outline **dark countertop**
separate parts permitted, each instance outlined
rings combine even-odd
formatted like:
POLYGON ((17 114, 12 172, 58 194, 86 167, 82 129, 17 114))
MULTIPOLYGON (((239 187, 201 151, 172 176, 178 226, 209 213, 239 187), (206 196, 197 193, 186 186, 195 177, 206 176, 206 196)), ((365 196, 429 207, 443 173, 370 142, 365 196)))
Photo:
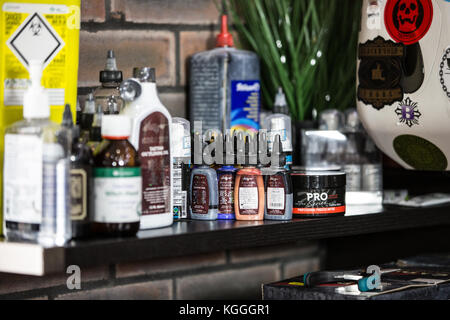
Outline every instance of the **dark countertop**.
POLYGON ((436 207, 422 208, 384 207, 383 212, 350 216, 309 219, 295 219, 286 222, 274 221, 203 221, 188 220, 174 223, 171 227, 141 231, 133 238, 92 239, 84 241, 72 241, 65 249, 66 265, 73 264, 90 266, 102 264, 203 253, 221 250, 226 250, 287 243, 302 240, 313 240, 399 230, 437 226, 450 225, 450 205, 436 207))
POLYGON ((170 227, 141 231, 135 237, 121 238, 98 238, 72 241, 64 248, 43 248, 36 244, 22 244, 0 240, 0 256, 8 256, 9 258, 0 260, 0 272, 42 275, 61 270, 67 265, 92 266, 187 255, 234 249, 281 244, 304 240, 314 240, 382 233, 392 231, 433 227, 442 227, 446 228, 450 226, 450 205, 422 208, 384 207, 381 212, 349 216, 309 219, 295 219, 286 222, 272 221, 201 221, 187 220, 175 223, 170 227))

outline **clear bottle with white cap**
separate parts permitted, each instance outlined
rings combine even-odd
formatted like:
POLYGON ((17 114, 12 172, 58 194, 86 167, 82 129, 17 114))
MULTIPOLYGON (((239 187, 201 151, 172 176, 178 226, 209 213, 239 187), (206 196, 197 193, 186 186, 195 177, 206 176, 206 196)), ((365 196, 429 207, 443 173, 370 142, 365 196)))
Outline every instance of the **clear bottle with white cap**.
POLYGON ((277 94, 275 98, 275 102, 273 108, 273 113, 265 118, 264 124, 263 128, 267 130, 268 146, 269 152, 272 152, 275 136, 278 135, 280 136, 283 149, 286 155, 286 165, 292 165, 292 153, 293 149, 292 144, 292 139, 291 118, 289 115, 289 111, 284 94, 281 87, 280 87, 277 94))
POLYGON ((94 215, 93 232, 97 234, 111 236, 132 236, 136 234, 139 229, 140 221, 142 193, 142 183, 140 163, 136 149, 132 145, 128 140, 131 132, 131 122, 129 116, 119 115, 105 115, 102 120, 102 136, 104 140, 101 144, 99 153, 94 157, 94 169, 93 173, 94 179, 94 215))
POLYGON ((15 123, 6 129, 5 136, 4 171, 4 185, 3 204, 6 235, 8 239, 17 240, 40 241, 47 245, 63 245, 71 236, 71 232, 68 185, 71 137, 68 130, 49 120, 50 108, 48 95, 41 83, 43 69, 41 61, 30 61, 29 68, 31 83, 24 96, 23 109, 24 120, 15 123))

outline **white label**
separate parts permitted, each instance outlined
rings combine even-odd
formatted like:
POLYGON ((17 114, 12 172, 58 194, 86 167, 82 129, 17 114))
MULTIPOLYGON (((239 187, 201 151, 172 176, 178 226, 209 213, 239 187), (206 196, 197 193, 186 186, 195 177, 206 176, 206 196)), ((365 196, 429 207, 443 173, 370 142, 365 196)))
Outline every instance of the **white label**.
POLYGON ((239 208, 242 209, 258 209, 258 189, 255 187, 240 187, 239 190, 239 208))
POLYGON ((7 134, 5 137, 5 143, 4 184, 4 214, 5 220, 26 223, 40 224, 42 217, 42 153, 43 147, 42 140, 37 136, 14 134, 7 134))
POLYGON ((141 212, 141 199, 142 195, 141 191, 142 177, 122 177, 118 178, 106 177, 96 177, 94 181, 95 207, 95 216, 94 221, 104 223, 129 223, 139 221, 139 216, 141 212))
POLYGON ((283 188, 267 188, 267 209, 284 209, 285 193, 283 188))

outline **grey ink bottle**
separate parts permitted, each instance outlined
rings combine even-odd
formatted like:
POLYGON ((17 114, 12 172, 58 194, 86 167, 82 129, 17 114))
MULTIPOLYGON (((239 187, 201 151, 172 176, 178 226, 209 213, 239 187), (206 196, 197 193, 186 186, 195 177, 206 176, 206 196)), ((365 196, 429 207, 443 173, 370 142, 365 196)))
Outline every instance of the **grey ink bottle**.
POLYGON ((288 170, 284 167, 286 163, 286 156, 282 151, 282 143, 279 135, 276 134, 272 150, 272 159, 277 156, 279 160, 277 164, 273 159, 269 168, 265 168, 264 172, 265 176, 265 186, 266 202, 264 214, 264 219, 269 220, 292 220, 293 196, 293 189, 290 175, 288 170))
MULTIPOLYGON (((215 170, 207 165, 202 161, 202 165, 197 165, 191 170, 190 185, 190 215, 191 219, 200 220, 217 220, 218 216, 218 192, 217 175, 215 170)), ((194 137, 195 142, 202 144, 202 135, 197 133, 194 137)))

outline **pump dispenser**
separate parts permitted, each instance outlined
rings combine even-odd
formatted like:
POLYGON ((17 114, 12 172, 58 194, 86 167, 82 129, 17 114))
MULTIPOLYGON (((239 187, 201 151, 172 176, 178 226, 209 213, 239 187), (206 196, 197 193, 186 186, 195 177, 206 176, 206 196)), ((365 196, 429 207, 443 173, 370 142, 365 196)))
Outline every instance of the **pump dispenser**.
POLYGON ((42 64, 38 61, 31 61, 29 67, 29 71, 30 75, 31 85, 27 90, 24 96, 23 109, 23 115, 25 119, 38 119, 49 118, 50 114, 49 100, 48 95, 41 83, 43 69, 42 68, 42 64))
POLYGON ((173 156, 171 150, 172 118, 166 107, 162 104, 158 96, 155 79, 155 68, 143 67, 133 69, 133 78, 124 81, 120 87, 121 97, 129 103, 122 113, 129 116, 132 120, 132 129, 129 141, 138 151, 142 168, 142 212, 140 229, 148 229, 171 225, 173 221, 173 203, 172 190, 173 186, 172 175, 173 156))
POLYGON ((3 207, 6 230, 6 238, 14 240, 40 241, 43 245, 63 245, 71 236, 70 214, 68 188, 70 145, 70 135, 68 130, 49 120, 50 110, 48 94, 41 84, 41 80, 43 68, 41 61, 30 61, 29 68, 31 83, 24 96, 23 109, 24 120, 15 123, 5 130, 4 175, 4 198, 3 207))

